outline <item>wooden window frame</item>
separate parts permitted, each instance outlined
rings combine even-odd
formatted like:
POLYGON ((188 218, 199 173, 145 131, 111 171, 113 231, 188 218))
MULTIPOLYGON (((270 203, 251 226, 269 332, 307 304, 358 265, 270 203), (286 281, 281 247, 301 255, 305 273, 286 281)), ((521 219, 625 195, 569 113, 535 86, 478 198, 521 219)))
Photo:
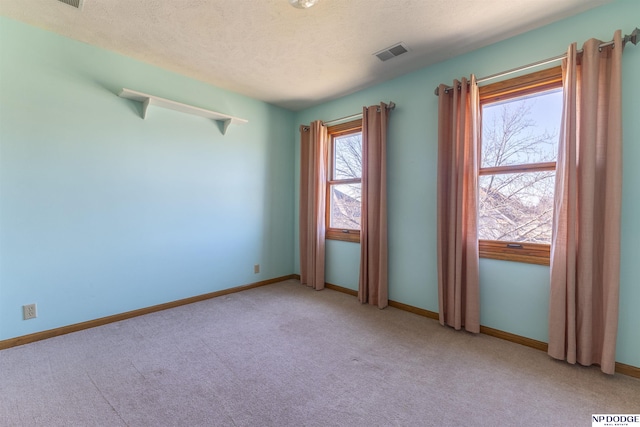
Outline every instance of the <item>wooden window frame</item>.
MULTIPOLYGON (((484 86, 479 88, 480 106, 490 103, 529 95, 562 87, 562 68, 558 66, 484 86)), ((486 258, 544 265, 550 265, 550 244, 541 244, 517 242, 486 240, 479 240, 479 254, 480 258, 486 258)), ((556 170, 556 161, 530 164, 484 168, 479 167, 479 176, 509 173, 543 171, 556 170)), ((480 154, 483 147, 479 146, 480 154)))
POLYGON ((326 228, 325 239, 336 240, 358 243, 360 242, 360 230, 332 228, 330 227, 331 211, 331 186, 337 184, 362 183, 362 177, 359 179, 351 179, 333 180, 335 138, 342 136, 362 132, 362 119, 359 119, 328 127, 329 145, 327 167, 326 199, 325 220, 326 228))

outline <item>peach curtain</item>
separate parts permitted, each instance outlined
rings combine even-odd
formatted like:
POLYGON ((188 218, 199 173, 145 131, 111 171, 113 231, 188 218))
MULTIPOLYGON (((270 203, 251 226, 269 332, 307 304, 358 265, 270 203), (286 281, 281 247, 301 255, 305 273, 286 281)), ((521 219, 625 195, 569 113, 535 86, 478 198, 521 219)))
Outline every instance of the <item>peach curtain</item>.
POLYGON ((438 127, 438 162, 437 205, 438 215, 437 240, 439 308, 439 319, 441 324, 478 333, 480 324, 478 231, 477 230, 477 189, 479 126, 479 95, 475 77, 472 75, 469 82, 465 77, 461 81, 455 80, 452 88, 447 93, 445 84, 439 86, 438 127))
POLYGON ((325 240, 326 168, 328 144, 327 128, 319 121, 313 121, 310 126, 300 126, 301 135, 300 190, 299 228, 300 246, 300 270, 301 282, 317 290, 323 289, 325 282, 324 276, 325 264, 325 240))
POLYGON ((388 264, 387 241, 387 205, 386 182, 386 151, 387 129, 389 110, 387 104, 381 102, 380 106, 363 107, 362 137, 363 151, 361 231, 360 239, 361 249, 359 288, 358 297, 360 302, 375 305, 379 308, 385 308, 388 304, 388 264))
POLYGON ((548 354, 555 358, 585 365, 599 364, 603 373, 614 374, 619 295, 621 192, 622 181, 621 68, 622 45, 621 33, 616 31, 613 45, 599 49, 600 41, 592 39, 584 43, 582 58, 578 57, 575 43, 569 46, 567 57, 563 64, 564 104, 556 177, 556 196, 551 253, 551 276, 548 354))

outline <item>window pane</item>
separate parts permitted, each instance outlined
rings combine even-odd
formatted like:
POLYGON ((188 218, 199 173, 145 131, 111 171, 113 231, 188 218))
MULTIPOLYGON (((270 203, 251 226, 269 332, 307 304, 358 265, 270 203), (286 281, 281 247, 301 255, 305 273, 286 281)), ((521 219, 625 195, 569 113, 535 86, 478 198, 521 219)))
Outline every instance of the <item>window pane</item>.
POLYGON ((557 157, 558 141, 562 109, 562 89, 554 89, 529 96, 483 105, 482 114, 482 152, 481 167, 493 167, 555 161, 557 157))
POLYGON ((329 228, 348 229, 360 230, 361 202, 361 184, 339 184, 331 185, 330 192, 330 211, 331 215, 329 228))
POLYGON ((480 176, 479 183, 479 239, 496 240, 536 243, 550 243, 554 197, 555 172, 550 170, 545 172, 531 172, 480 176))
POLYGON ((362 174, 362 149, 361 132, 352 134, 336 137, 334 141, 334 180, 360 178, 362 174))

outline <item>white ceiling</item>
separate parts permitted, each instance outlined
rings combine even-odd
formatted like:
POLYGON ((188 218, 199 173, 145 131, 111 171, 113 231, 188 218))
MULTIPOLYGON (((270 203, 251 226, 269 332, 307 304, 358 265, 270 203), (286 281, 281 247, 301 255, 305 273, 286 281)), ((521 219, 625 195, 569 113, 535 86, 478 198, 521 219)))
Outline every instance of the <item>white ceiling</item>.
POLYGON ((0 0, 0 14, 227 89, 293 110, 303 109, 495 42, 606 3, 612 0, 323 0, 311 9, 303 10, 290 6, 287 0, 84 0, 84 7, 79 10, 55 0, 0 0), (411 51, 383 63, 371 54, 402 41, 411 51))

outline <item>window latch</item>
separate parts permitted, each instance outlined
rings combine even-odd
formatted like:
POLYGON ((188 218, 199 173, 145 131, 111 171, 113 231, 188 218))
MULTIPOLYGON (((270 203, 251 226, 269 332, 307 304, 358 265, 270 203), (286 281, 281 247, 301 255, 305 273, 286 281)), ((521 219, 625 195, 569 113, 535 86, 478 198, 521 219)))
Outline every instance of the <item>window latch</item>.
POLYGON ((523 246, 520 244, 510 243, 505 246, 508 248, 519 249, 523 249, 523 246))
POLYGON ((343 233, 347 233, 348 235, 349 231, 350 230, 344 229, 340 231, 343 233))

